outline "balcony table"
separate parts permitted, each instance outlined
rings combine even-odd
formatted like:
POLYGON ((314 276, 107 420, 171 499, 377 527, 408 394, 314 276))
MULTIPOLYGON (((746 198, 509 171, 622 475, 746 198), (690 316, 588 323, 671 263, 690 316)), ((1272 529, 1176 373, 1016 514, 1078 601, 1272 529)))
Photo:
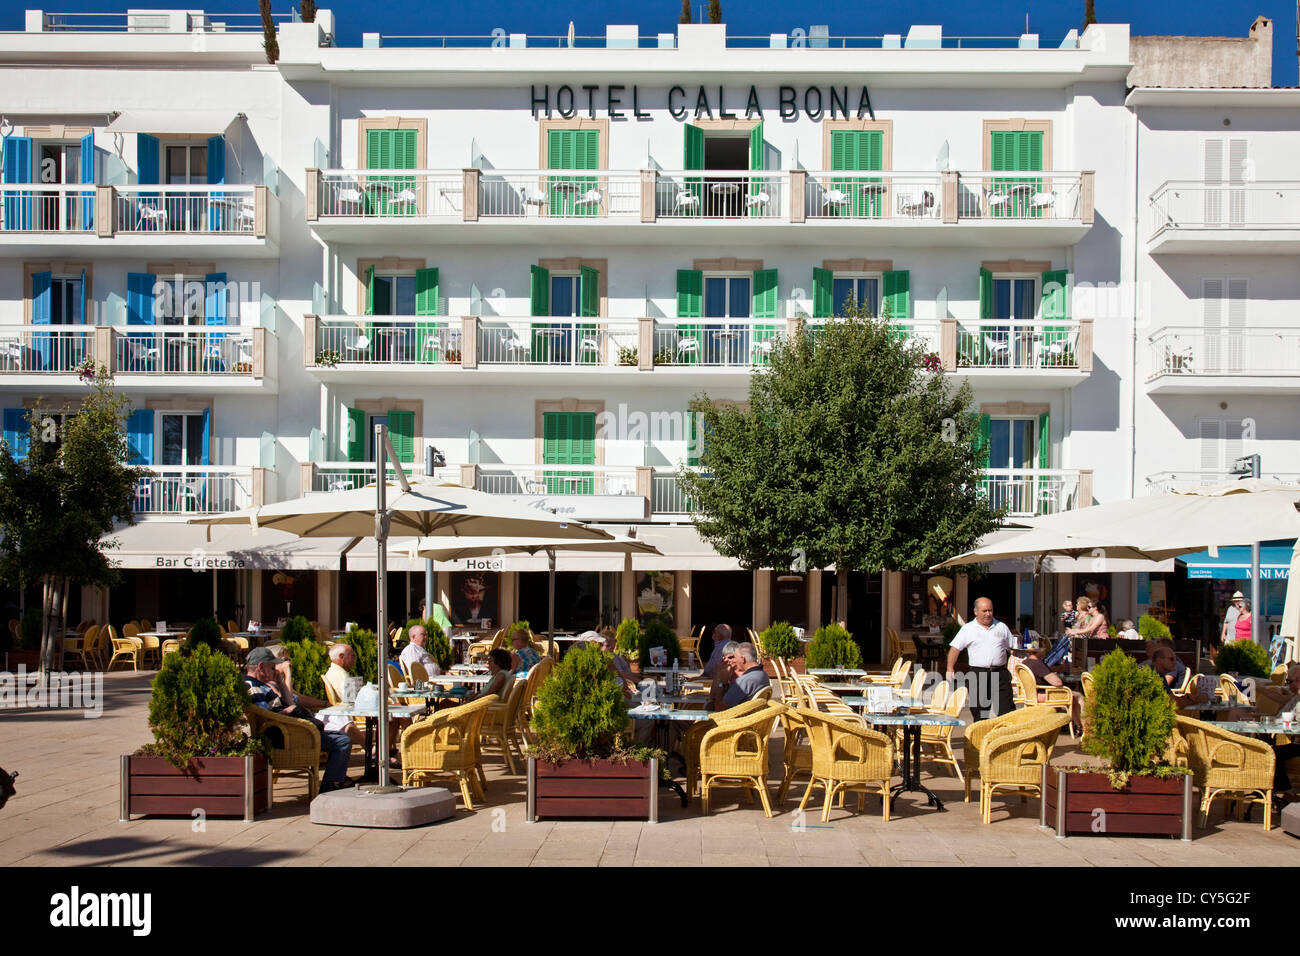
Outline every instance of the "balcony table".
POLYGON ((819 677, 823 676, 858 677, 866 676, 869 672, 862 669, 836 668, 813 668, 806 671, 807 674, 819 677))
POLYGON ((1266 737, 1281 734, 1285 735, 1300 736, 1300 721, 1294 721, 1289 724, 1284 724, 1275 717, 1269 717, 1260 720, 1238 721, 1211 721, 1214 725, 1228 732, 1251 736, 1262 736, 1266 737))
MULTIPOLYGON (((316 712, 318 719, 338 716, 352 718, 363 717, 365 721, 365 767, 361 782, 374 782, 378 780, 377 766, 373 755, 375 731, 378 717, 377 709, 358 709, 355 704, 344 704, 329 706, 316 712)), ((387 708, 390 719, 410 718, 424 710, 422 705, 403 705, 390 703, 387 708)))
POLYGON ((386 325, 379 325, 374 328, 375 334, 381 336, 388 341, 386 351, 381 350, 381 354, 386 354, 389 362, 403 362, 407 360, 405 345, 409 344, 409 333, 413 330, 408 326, 386 325))
POLYGON ((882 727, 902 727, 904 737, 902 751, 901 783, 891 788, 890 801, 891 810, 898 795, 903 792, 921 792, 927 795, 929 805, 944 810, 943 804, 937 796, 920 782, 921 753, 920 748, 922 726, 946 726, 953 727, 964 726, 964 722, 958 718, 945 715, 925 713, 915 714, 877 714, 865 713, 864 718, 878 729, 882 727))

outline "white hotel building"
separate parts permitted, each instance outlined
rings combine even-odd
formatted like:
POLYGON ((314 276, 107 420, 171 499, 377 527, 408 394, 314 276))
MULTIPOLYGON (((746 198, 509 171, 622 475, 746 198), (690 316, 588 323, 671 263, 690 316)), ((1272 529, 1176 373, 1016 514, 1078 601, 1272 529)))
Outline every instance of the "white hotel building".
MULTIPOLYGON (((1034 34, 972 45, 925 26, 880 39, 728 38, 725 26, 689 25, 650 38, 614 25, 600 38, 366 39, 362 49, 334 46, 332 16, 278 26, 279 62, 268 65, 257 20, 167 10, 78 20, 28 10, 24 31, 0 33, 4 176, 0 246, 0 403, 11 442, 34 399, 76 399, 84 361, 108 365, 131 404, 130 444, 151 475, 138 489, 139 524, 120 533, 123 584, 110 593, 82 592, 79 613, 113 621, 200 616, 276 618, 291 608, 329 624, 374 618, 373 544, 224 532, 210 541, 184 517, 349 486, 373 477, 371 426, 382 418, 416 474, 433 446, 445 461, 437 476, 557 509, 654 542, 665 557, 561 559, 556 624, 581 628, 634 613, 644 590, 672 603, 679 630, 719 622, 760 627, 776 618, 816 627, 828 617, 834 572, 743 571, 699 541, 674 473, 695 463, 686 406, 695 394, 741 402, 774 337, 832 314, 850 292, 924 340, 954 381, 969 380, 990 438, 987 492, 1017 515, 1077 508, 1225 473, 1238 455, 1260 453, 1266 474, 1300 474, 1300 269, 1299 91, 1269 88, 1181 89, 1188 58, 1109 23, 1048 43, 1034 34)), ((505 557, 478 571, 439 566, 437 590, 460 619, 546 619, 543 560, 505 557), (487 589, 481 606, 465 602, 470 573, 487 589)), ((1089 587, 1123 617, 1167 596, 1193 631, 1214 598, 1172 565, 1165 574, 1080 563, 1055 575, 1060 596, 1089 587)), ((851 627, 870 648, 885 628, 923 625, 924 574, 850 575, 851 627)), ((1218 41, 1203 88, 1271 58, 1271 25, 1259 20, 1247 39, 1218 41)), ((978 584, 1008 620, 1031 609, 1027 573, 999 568, 978 584)), ((391 559, 395 618, 423 594, 423 562, 391 559)), ((958 577, 954 597, 965 614, 974 591, 958 577)))

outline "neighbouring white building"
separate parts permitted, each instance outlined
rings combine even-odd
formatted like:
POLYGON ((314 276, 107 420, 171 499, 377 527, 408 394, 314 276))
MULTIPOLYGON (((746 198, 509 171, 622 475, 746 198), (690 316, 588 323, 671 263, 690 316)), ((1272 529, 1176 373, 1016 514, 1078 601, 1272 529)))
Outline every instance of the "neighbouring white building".
MULTIPOLYGON (((276 618, 291 608, 330 626, 374 616, 373 544, 196 529, 184 518, 373 480, 371 432, 383 420, 415 474, 436 447, 439 477, 564 511, 656 543, 664 557, 587 557, 560 563, 557 625, 582 628, 671 603, 680 632, 723 621, 760 628, 776 618, 814 627, 828 617, 834 572, 744 571, 699 541, 674 474, 699 454, 686 405, 695 394, 742 401, 775 336, 834 314, 849 294, 921 337, 953 378, 970 380, 990 445, 986 492, 1016 515, 1076 508, 1225 474, 1240 455, 1260 454, 1266 474, 1300 476, 1300 269, 1299 90, 1182 88, 1178 49, 1106 23, 1047 43, 1036 35, 964 43, 926 25, 874 40, 811 34, 729 39, 724 25, 688 25, 647 39, 635 26, 610 26, 603 37, 385 38, 367 33, 361 49, 335 46, 333 15, 278 24, 279 62, 266 63, 259 19, 156 10, 87 19, 28 11, 24 32, 0 33, 4 178, 0 207, 0 395, 6 439, 21 443, 26 408, 76 397, 85 363, 107 364, 134 407, 128 429, 135 459, 152 470, 138 492, 139 523, 119 535, 124 584, 108 594, 85 591, 77 612, 106 619, 276 618)), ((438 593, 460 621, 545 619, 545 559, 507 557, 439 568, 438 593)), ((1057 569, 1056 592, 1098 594, 1118 617, 1181 601, 1185 628, 1206 628, 1215 594, 1188 584, 1182 567, 1136 570, 1083 561, 1057 569)), ((972 586, 903 570, 850 578, 850 628, 872 647, 886 628, 918 629, 946 598, 968 614, 972 586)), ((978 584, 1008 620, 1030 611, 1029 574, 1004 566, 978 584)), ((1271 54, 1271 26, 1264 19, 1223 55, 1222 77, 1271 54)), ((394 618, 423 594, 423 562, 390 558, 394 618)))

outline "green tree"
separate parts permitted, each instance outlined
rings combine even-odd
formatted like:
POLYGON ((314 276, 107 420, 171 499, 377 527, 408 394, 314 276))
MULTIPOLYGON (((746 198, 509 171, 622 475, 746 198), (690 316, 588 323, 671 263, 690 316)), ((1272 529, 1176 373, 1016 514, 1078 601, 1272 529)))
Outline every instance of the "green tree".
POLYGON ((1097 23, 1097 20, 1094 0, 1085 0, 1085 14, 1084 25, 1085 29, 1089 25, 1097 23))
MULTIPOLYGON (((737 558, 743 567, 802 570, 833 565, 842 572, 922 569, 970 549, 996 526, 999 517, 980 490, 985 449, 980 448, 969 383, 953 388, 941 371, 929 372, 921 365, 925 349, 889 325, 888 314, 877 321, 849 302, 845 316, 777 341, 766 366, 751 376, 747 406, 715 405, 703 394, 691 402, 703 439, 698 472, 681 469, 678 479, 696 508, 696 528, 722 555, 737 558)), ((834 619, 846 619, 846 575, 839 575, 834 619)))
POLYGON ((300 15, 303 22, 315 22, 317 9, 314 0, 301 0, 300 5, 300 15))
POLYGON ((722 16, 720 0, 710 0, 708 9, 709 21, 712 24, 718 24, 722 23, 722 16))
POLYGON ((693 14, 691 0, 682 0, 682 6, 679 23, 688 24, 693 22, 693 14))
POLYGON ((271 0, 257 0, 264 34, 264 50, 268 63, 274 64, 279 59, 279 49, 276 29, 273 19, 271 7, 271 0))
POLYGON ((0 442, 0 580, 22 589, 38 581, 42 586, 41 670, 46 673, 53 667, 56 641, 66 627, 67 594, 72 586, 109 587, 117 583, 121 574, 111 565, 103 538, 120 523, 134 523, 133 507, 137 484, 144 471, 130 466, 124 423, 126 400, 114 393, 109 375, 102 367, 78 406, 65 405, 57 422, 41 401, 29 412, 28 452, 20 461, 6 443, 0 442))

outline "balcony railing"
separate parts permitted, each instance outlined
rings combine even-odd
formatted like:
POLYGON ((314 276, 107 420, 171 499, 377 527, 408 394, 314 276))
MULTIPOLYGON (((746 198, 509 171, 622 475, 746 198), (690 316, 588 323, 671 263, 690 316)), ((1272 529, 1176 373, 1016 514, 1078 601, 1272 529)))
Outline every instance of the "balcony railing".
POLYGON ((1091 504, 1080 492, 1080 472, 1071 470, 1031 469, 1010 469, 986 468, 981 483, 981 489, 994 508, 1006 508, 1008 516, 1028 516, 1052 514, 1091 504))
POLYGON ((522 465, 494 465, 479 465, 476 484, 477 490, 490 494, 519 496, 564 495, 633 495, 637 493, 637 470, 635 466, 567 465, 526 464, 522 465))
MULTIPOLYGON (((319 492, 351 490, 374 484, 377 471, 374 462, 351 462, 331 461, 304 464, 303 491, 319 492)), ((430 477, 435 481, 457 483, 459 479, 458 466, 438 468, 430 477)), ((424 478, 423 462, 403 462, 402 467, 408 478, 424 478)), ((396 470, 390 465, 386 471, 391 482, 396 480, 396 470)))
POLYGON ((33 326, 0 326, 0 371, 16 373, 33 373, 40 372, 63 373, 77 372, 89 356, 94 356, 95 326, 33 326))
POLYGON ((255 235, 257 222, 254 186, 226 185, 196 186, 166 186, 135 185, 115 187, 115 211, 117 232, 132 233, 205 233, 255 235))
POLYGON ((274 377, 274 364, 267 368, 268 359, 274 363, 274 339, 267 349, 268 330, 260 327, 228 326, 0 326, 0 373, 33 373, 74 374, 104 366, 112 374, 141 375, 178 375, 274 377))
POLYGON ((1300 182, 1260 182, 1225 184, 1213 184, 1191 181, 1170 181, 1161 185, 1150 197, 1153 237, 1167 230, 1270 229, 1300 229, 1300 182))
POLYGON ((483 171, 479 180, 479 216, 483 218, 516 217, 575 219, 598 217, 625 217, 636 221, 641 209, 641 178, 639 172, 526 170, 522 171, 492 171, 483 171))
POLYGON ((533 318, 520 320, 480 319, 478 360, 481 365, 512 364, 563 366, 604 367, 618 365, 635 365, 638 330, 636 321, 610 321, 602 318, 580 319, 560 319, 533 318))
MULTIPOLYGON (((1186 470, 1188 471, 1163 471, 1145 477, 1147 494, 1159 494, 1177 490, 1231 483, 1242 479, 1242 475, 1224 471, 1186 470)), ((1262 475, 1263 479, 1277 482, 1300 485, 1300 472, 1269 472, 1262 475)))
POLYGON ((217 326, 162 326, 146 331, 120 331, 115 337, 116 356, 115 371, 125 374, 196 374, 211 375, 234 374, 248 375, 253 373, 254 353, 254 330, 250 328, 217 326))
POLYGON ((351 219, 399 220, 415 217, 440 217, 466 221, 512 219, 573 223, 611 220, 646 223, 662 220, 826 222, 842 219, 896 223, 956 223, 967 220, 1019 222, 1056 221, 1089 226, 1093 220, 1093 172, 1060 171, 980 171, 970 172, 671 170, 468 170, 307 170, 307 220, 351 219))
POLYGON ((457 364, 461 359, 461 322, 459 318, 452 319, 429 316, 377 316, 369 317, 326 316, 318 318, 315 332, 315 364, 324 365, 457 364))
POLYGON ((159 466, 151 467, 148 474, 137 481, 134 510, 138 514, 202 514, 226 512, 251 506, 254 502, 252 471, 216 466, 159 466))
POLYGON ((1004 320, 992 319, 979 322, 959 322, 957 328, 957 364, 959 368, 1037 369, 1042 368, 1078 369, 1080 328, 1078 322, 1046 320, 1004 320))
POLYGON ((1255 327, 1232 330, 1209 331, 1195 327, 1165 327, 1149 337, 1147 382, 1165 375, 1200 376, 1300 376, 1300 328, 1263 328, 1255 327))
POLYGON ((2 184, 0 188, 0 232, 49 232, 84 233, 93 230, 96 188, 92 185, 32 184, 2 184))
POLYGON ((675 471, 660 471, 653 472, 651 486, 651 500, 650 509, 652 514, 663 515, 689 515, 694 511, 693 505, 682 487, 675 471))

